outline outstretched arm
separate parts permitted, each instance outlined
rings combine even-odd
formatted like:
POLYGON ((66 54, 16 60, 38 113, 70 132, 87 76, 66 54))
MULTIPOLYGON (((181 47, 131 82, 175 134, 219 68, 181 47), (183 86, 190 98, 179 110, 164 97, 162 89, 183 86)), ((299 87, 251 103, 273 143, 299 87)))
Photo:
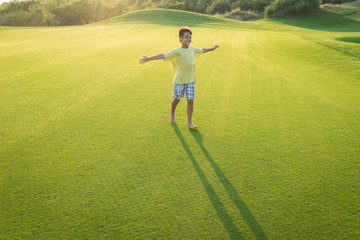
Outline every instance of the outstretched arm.
POLYGON ((144 64, 149 61, 161 59, 165 59, 165 58, 164 54, 158 54, 160 55, 156 55, 151 57, 142 56, 144 57, 140 59, 139 62, 140 64, 144 64))
POLYGON ((203 48, 203 53, 209 52, 210 51, 214 51, 217 47, 218 49, 219 45, 216 45, 212 48, 203 48))

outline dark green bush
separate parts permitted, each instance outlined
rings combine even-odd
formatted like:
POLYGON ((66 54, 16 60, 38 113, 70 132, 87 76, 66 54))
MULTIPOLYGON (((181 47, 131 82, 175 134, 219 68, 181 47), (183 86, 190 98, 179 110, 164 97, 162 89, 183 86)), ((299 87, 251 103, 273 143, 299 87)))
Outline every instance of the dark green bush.
POLYGON ((227 0, 221 0, 219 1, 215 1, 208 7, 207 12, 209 14, 214 14, 218 13, 223 14, 232 10, 231 5, 231 3, 227 0))
POLYGON ((351 2, 358 1, 356 0, 321 0, 321 4, 328 4, 326 3, 333 4, 341 4, 351 2))
POLYGON ((296 16, 311 12, 316 10, 319 9, 319 4, 320 6, 319 0, 276 0, 276 1, 272 3, 268 6, 265 9, 265 17, 277 17, 296 16))
POLYGON ((267 6, 272 2, 275 0, 236 0, 233 5, 234 5, 234 8, 239 7, 240 7, 242 11, 246 11, 250 10, 258 13, 263 12, 266 6, 267 6))

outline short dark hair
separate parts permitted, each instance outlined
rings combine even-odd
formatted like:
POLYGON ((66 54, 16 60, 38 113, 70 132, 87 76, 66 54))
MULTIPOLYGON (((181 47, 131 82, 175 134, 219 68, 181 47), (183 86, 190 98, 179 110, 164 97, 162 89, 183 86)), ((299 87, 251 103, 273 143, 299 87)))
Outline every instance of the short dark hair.
POLYGON ((191 30, 187 27, 182 27, 180 28, 179 28, 178 32, 178 36, 181 37, 183 37, 184 33, 187 32, 189 32, 192 36, 192 34, 191 30))

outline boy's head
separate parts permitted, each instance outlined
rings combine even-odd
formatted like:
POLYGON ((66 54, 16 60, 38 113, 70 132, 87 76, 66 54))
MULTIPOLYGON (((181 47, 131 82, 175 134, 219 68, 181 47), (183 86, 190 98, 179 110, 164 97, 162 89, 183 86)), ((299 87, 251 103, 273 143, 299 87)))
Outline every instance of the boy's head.
POLYGON ((192 35, 192 34, 191 30, 187 27, 181 27, 180 29, 179 27, 178 34, 179 37, 184 37, 185 32, 191 33, 189 34, 192 35))
POLYGON ((192 34, 191 30, 187 27, 182 27, 178 30, 178 34, 179 40, 182 44, 182 47, 188 48, 191 43, 191 38, 192 34))

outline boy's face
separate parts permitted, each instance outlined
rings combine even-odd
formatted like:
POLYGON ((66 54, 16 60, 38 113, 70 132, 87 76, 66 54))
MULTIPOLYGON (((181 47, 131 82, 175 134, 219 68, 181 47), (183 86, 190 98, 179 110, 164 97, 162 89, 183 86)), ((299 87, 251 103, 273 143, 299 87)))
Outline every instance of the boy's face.
POLYGON ((189 32, 185 32, 183 35, 183 37, 179 36, 179 39, 182 44, 182 47, 189 47, 191 43, 192 37, 190 33, 189 32))

